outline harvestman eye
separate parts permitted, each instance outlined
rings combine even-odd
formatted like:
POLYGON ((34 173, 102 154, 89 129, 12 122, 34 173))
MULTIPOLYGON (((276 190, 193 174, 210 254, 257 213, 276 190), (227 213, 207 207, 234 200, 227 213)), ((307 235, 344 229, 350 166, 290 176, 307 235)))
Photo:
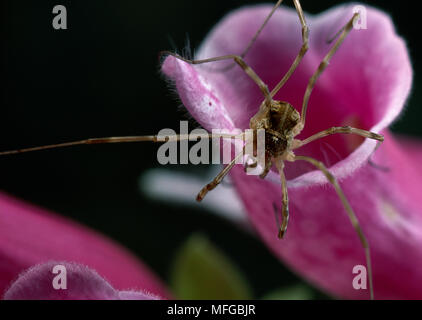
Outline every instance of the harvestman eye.
MULTIPOLYGON (((170 55, 187 63, 196 65, 231 59, 234 63, 219 71, 224 72, 237 65, 242 69, 259 88, 263 95, 263 100, 259 107, 258 111, 250 120, 250 127, 256 134, 257 130, 265 129, 265 168, 259 178, 265 178, 274 163, 279 173, 281 185, 281 223, 276 215, 278 227, 278 238, 283 238, 286 232, 289 218, 289 204, 286 178, 284 172, 284 162, 306 161, 322 172, 335 190, 359 238, 365 253, 369 281, 370 297, 374 298, 372 270, 369 244, 362 230, 359 222, 347 198, 337 180, 330 172, 322 162, 307 156, 295 156, 294 150, 314 141, 333 134, 353 134, 378 141, 377 148, 384 139, 383 135, 348 126, 340 127, 332 127, 317 133, 303 140, 294 139, 305 128, 306 115, 310 96, 317 80, 327 66, 330 60, 351 30, 355 20, 359 19, 359 14, 355 13, 347 23, 336 34, 334 38, 329 41, 334 43, 309 80, 303 98, 301 114, 287 102, 272 99, 285 84, 301 62, 308 49, 309 30, 299 0, 293 0, 302 29, 302 46, 290 67, 274 88, 270 91, 265 83, 245 61, 245 57, 274 13, 283 1, 279 0, 274 6, 242 53, 213 57, 201 60, 190 60, 172 52, 164 51, 161 55, 170 55)), ((165 140, 156 135, 144 136, 94 138, 57 144, 0 152, 0 155, 8 155, 26 152, 79 145, 108 143, 141 142, 145 141, 156 142, 189 140, 189 135, 174 135, 165 140)), ((200 190, 196 198, 198 202, 203 200, 207 193, 218 186, 243 154, 248 143, 243 135, 218 135, 209 134, 200 137, 209 139, 214 138, 241 139, 245 141, 245 147, 234 158, 213 180, 200 190)), ((256 166, 256 162, 247 166, 256 166)), ((254 152, 256 152, 256 144, 254 144, 254 152)))

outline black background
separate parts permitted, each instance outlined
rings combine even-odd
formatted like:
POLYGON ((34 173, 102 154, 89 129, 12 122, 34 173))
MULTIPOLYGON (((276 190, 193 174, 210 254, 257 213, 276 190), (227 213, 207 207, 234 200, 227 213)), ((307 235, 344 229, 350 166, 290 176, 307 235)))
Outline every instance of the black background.
MULTIPOLYGON (((212 26, 227 12, 242 5, 260 1, 104 1, 22 1, 2 0, 2 19, 2 97, 0 109, 0 150, 68 141, 91 137, 151 134, 157 133, 161 128, 174 128, 177 132, 184 113, 178 108, 180 104, 159 73, 158 52, 162 50, 184 50, 187 37, 195 49, 212 26), (59 3, 66 6, 68 14, 68 29, 59 31, 52 29, 52 8, 59 3)), ((157 146, 152 144, 124 144, 75 147, 0 158, 0 190, 70 217, 106 234, 127 247, 140 257, 167 282, 173 253, 193 231, 202 231, 238 264, 252 284, 257 297, 273 289, 302 281, 281 265, 257 239, 222 219, 199 210, 150 201, 139 192, 138 179, 144 170, 159 166, 156 160, 157 146)), ((416 1, 363 1, 390 13, 400 34, 407 40, 415 74, 412 94, 405 112, 392 129, 397 132, 422 137, 420 100, 420 16, 416 1)), ((303 10, 317 14, 341 1, 302 0, 303 10)), ((202 166, 174 166, 174 170, 194 171, 201 175, 207 170, 202 166)), ((285 5, 292 6, 291 1, 285 1, 285 5)))

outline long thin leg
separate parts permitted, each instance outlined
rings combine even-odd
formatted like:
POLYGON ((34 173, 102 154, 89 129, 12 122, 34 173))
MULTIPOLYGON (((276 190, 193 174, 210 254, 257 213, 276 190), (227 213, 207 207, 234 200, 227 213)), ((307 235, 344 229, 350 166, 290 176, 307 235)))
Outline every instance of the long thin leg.
POLYGON ((309 143, 319 139, 330 135, 339 133, 348 134, 355 134, 367 138, 376 140, 380 142, 384 142, 384 136, 379 134, 368 131, 361 129, 355 128, 348 126, 344 126, 342 127, 332 127, 317 133, 303 140, 296 143, 294 149, 301 147, 309 143))
POLYGON ((335 190, 339 197, 347 213, 352 224, 358 235, 365 252, 368 273, 370 293, 370 297, 373 301, 374 298, 373 287, 372 270, 369 244, 362 230, 358 220, 353 210, 342 189, 338 183, 336 179, 325 166, 324 164, 310 157, 304 156, 295 156, 294 160, 301 160, 306 161, 312 164, 320 170, 326 177, 329 182, 334 186, 335 190))
POLYGON ((299 17, 300 22, 302 26, 302 46, 299 52, 288 71, 286 73, 276 86, 275 86, 271 92, 271 97, 274 97, 276 93, 280 90, 290 77, 296 69, 305 55, 308 49, 308 45, 309 29, 306 22, 299 0, 294 0, 294 4, 299 17))
MULTIPOLYGON (((92 138, 81 140, 63 143, 40 146, 26 148, 7 151, 0 152, 0 156, 7 155, 36 151, 81 145, 101 144, 114 143, 144 142, 146 141, 153 142, 179 141, 184 140, 189 140, 191 137, 185 134, 185 135, 162 136, 158 135, 136 136, 109 137, 99 138, 92 138)), ((204 138, 209 139, 213 138, 238 139, 244 139, 243 134, 236 135, 224 134, 207 134, 201 135, 195 134, 194 137, 197 138, 204 138)))
POLYGON ((190 64, 200 64, 218 61, 228 60, 233 59, 244 71, 257 85, 259 87, 265 98, 265 103, 270 107, 272 99, 268 87, 262 80, 249 65, 245 62, 241 56, 237 55, 227 55, 210 58, 199 60, 193 60, 187 59, 177 54, 167 51, 165 51, 161 54, 174 56, 176 58, 190 64))
MULTIPOLYGON (((240 55, 240 57, 244 58, 255 42, 262 31, 265 27, 272 16, 276 10, 281 4, 283 0, 278 0, 260 27, 250 41, 246 47, 240 55)), ((230 65, 218 71, 226 71, 232 68, 235 64, 230 64, 230 65)))
POLYGON ((199 202, 203 200, 207 193, 215 188, 221 183, 224 178, 233 167, 236 163, 237 161, 244 153, 246 147, 247 146, 243 147, 243 151, 238 153, 232 161, 226 166, 223 169, 213 180, 204 187, 201 189, 196 198, 197 201, 199 202))
POLYGON ((355 13, 348 23, 343 27, 343 30, 339 37, 333 46, 324 58, 315 72, 310 79, 304 95, 301 114, 301 119, 302 127, 304 127, 306 119, 306 114, 309 100, 312 90, 314 87, 315 83, 318 78, 328 65, 330 60, 351 30, 353 26, 353 22, 359 17, 359 13, 355 13))
MULTIPOLYGON (((274 97, 275 95, 284 85, 296 69, 305 55, 309 47, 308 45, 309 31, 299 0, 293 0, 294 4, 299 17, 300 22, 302 26, 302 44, 301 48, 299 52, 288 71, 286 73, 276 86, 275 86, 271 92, 271 97, 274 97)), ((264 22, 250 41, 245 49, 240 56, 240 57, 244 58, 272 16, 275 11, 281 4, 283 0, 279 0, 275 5, 268 16, 266 18, 264 22)), ((221 71, 224 71, 229 69, 234 65, 231 65, 221 71)))
POLYGON ((269 14, 266 18, 263 23, 253 37, 249 42, 247 46, 244 50, 240 56, 243 58, 244 58, 264 28, 276 10, 281 4, 283 0, 278 0, 276 4, 274 6, 269 14))
POLYGON ((272 161, 271 157, 267 152, 265 155, 265 166, 263 172, 258 176, 262 179, 265 179, 270 170, 272 165, 272 161))
POLYGON ((345 28, 345 26, 344 26, 339 30, 338 30, 336 34, 330 38, 327 38, 326 42, 328 43, 326 44, 331 44, 336 38, 337 40, 337 38, 345 28))
POLYGON ((287 228, 289 217, 288 193, 287 187, 287 184, 284 172, 284 164, 282 160, 280 159, 281 160, 276 159, 276 166, 279 172, 281 182, 282 190, 282 221, 280 225, 279 226, 278 238, 281 239, 283 238, 287 229, 287 228))

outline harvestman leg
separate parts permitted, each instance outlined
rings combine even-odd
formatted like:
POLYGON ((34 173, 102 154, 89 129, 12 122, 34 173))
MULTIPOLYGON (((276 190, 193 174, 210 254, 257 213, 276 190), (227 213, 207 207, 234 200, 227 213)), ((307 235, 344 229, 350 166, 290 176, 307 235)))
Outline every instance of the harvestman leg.
POLYGON ((309 28, 308 28, 299 0, 293 0, 294 4, 299 17, 300 22, 302 27, 302 44, 301 48, 299 52, 288 71, 286 73, 276 86, 275 86, 271 92, 271 97, 274 97, 276 93, 280 90, 290 77, 296 69, 305 55, 308 49, 309 28))
POLYGON ((275 163, 277 168, 279 172, 282 190, 282 221, 280 225, 279 223, 279 227, 278 238, 282 239, 284 236, 287 229, 287 226, 289 218, 288 192, 286 178, 284 172, 284 164, 282 160, 280 159, 275 159, 275 163))
MULTIPOLYGON (((274 97, 275 95, 282 87, 287 81, 300 63, 302 59, 306 53, 308 49, 309 28, 308 28, 299 0, 293 0, 295 7, 299 17, 300 22, 302 26, 302 46, 297 56, 293 62, 291 66, 284 76, 274 88, 271 92, 271 97, 274 97)), ((240 57, 244 58, 253 45, 264 28, 276 10, 281 4, 283 0, 279 0, 274 6, 269 14, 266 18, 263 23, 248 44, 240 56, 240 57)), ((231 65, 221 70, 222 71, 226 71, 233 67, 233 65, 231 65)))
POLYGON ((270 170, 272 165, 272 161, 271 156, 266 154, 265 157, 265 166, 264 171, 258 176, 262 179, 264 179, 266 177, 270 170))
POLYGON ((204 187, 201 189, 196 198, 198 202, 202 201, 205 197, 207 193, 217 187, 232 168, 233 168, 237 161, 242 156, 243 156, 246 146, 245 144, 242 151, 238 153, 232 161, 226 166, 223 169, 213 180, 204 187))
POLYGON ((311 93, 315 85, 316 81, 328 65, 330 60, 344 40, 345 38, 350 32, 353 26, 354 21, 359 17, 359 13, 355 13, 348 23, 344 26, 340 35, 333 46, 324 58, 316 71, 312 76, 309 81, 304 95, 301 114, 302 129, 305 125, 307 108, 308 108, 308 104, 311 93))
MULTIPOLYGON (((374 299, 373 285, 372 270, 369 244, 362 230, 358 220, 343 191, 335 178, 328 170, 324 164, 312 158, 304 156, 295 156, 294 161, 301 160, 309 162, 319 169, 326 177, 328 181, 332 184, 342 203, 347 213, 352 224, 358 235, 365 252, 369 280, 370 294, 370 298, 374 299)), ((333 46, 324 58, 315 72, 310 79, 304 95, 301 116, 302 129, 305 125, 307 108, 311 93, 316 81, 328 65, 331 58, 337 50, 351 30, 354 22, 359 16, 357 12, 346 25, 342 29, 339 37, 333 46)), ((356 134, 368 138, 374 139, 380 142, 384 141, 384 136, 364 130, 350 127, 332 127, 332 128, 322 131, 298 143, 300 147, 310 142, 329 135, 337 133, 356 134)))
POLYGON ((361 129, 355 128, 348 126, 342 127, 332 127, 317 133, 303 140, 295 140, 293 149, 299 148, 309 143, 329 135, 340 133, 347 134, 355 134, 370 139, 377 140, 377 144, 368 160, 370 165, 383 171, 388 171, 388 168, 375 164, 371 159, 372 154, 376 152, 376 151, 384 140, 384 136, 379 134, 368 131, 361 129))
MULTIPOLYGON (((137 136, 115 137, 93 138, 69 142, 33 147, 12 150, 0 152, 0 156, 16 154, 50 149, 67 147, 79 145, 106 144, 111 143, 145 142, 147 141, 154 142, 160 142, 175 141, 188 140, 190 139, 189 135, 180 135, 166 136, 150 135, 148 136, 137 136)), ((246 146, 245 144, 242 151, 238 153, 232 161, 217 175, 215 179, 204 187, 197 195, 197 201, 201 201, 209 191, 215 188, 223 179, 236 163, 239 158, 243 155, 246 146)), ((209 139, 214 138, 239 139, 243 140, 245 139, 243 134, 238 135, 222 134, 212 135, 214 134, 207 134, 203 135, 196 135, 196 138, 205 138, 209 139)))
POLYGON ((299 0, 293 0, 302 28, 302 45, 298 54, 289 69, 283 77, 270 93, 269 93, 267 85, 263 82, 251 67, 247 65, 243 59, 258 37, 261 32, 268 22, 277 8, 282 4, 282 0, 279 0, 274 6, 269 14, 263 23, 249 43, 241 55, 228 55, 222 56, 199 60, 192 60, 184 58, 181 56, 172 52, 164 51, 163 54, 171 55, 181 60, 191 64, 199 64, 217 61, 232 59, 237 63, 260 88, 265 97, 266 106, 268 105, 276 94, 288 80, 302 60, 308 49, 309 30, 299 0))
MULTIPOLYGON (((0 152, 0 156, 6 155, 17 154, 27 152, 39 151, 43 150, 66 147, 81 145, 101 144, 116 143, 143 142, 154 142, 158 143, 170 141, 175 141, 188 140, 190 139, 189 135, 157 136, 159 135, 147 135, 145 136, 131 136, 113 137, 93 138, 63 143, 32 147, 0 152)), ((210 139, 214 138, 239 139, 244 139, 242 134, 240 135, 220 134, 216 135, 210 134, 203 135, 194 135, 198 138, 210 139)))
MULTIPOLYGON (((289 69, 283 77, 273 89, 271 92, 272 99, 276 94, 284 85, 296 69, 305 55, 308 49, 309 29, 306 22, 303 11, 300 4, 299 0, 293 0, 302 28, 302 45, 298 54, 289 69)), ((275 11, 281 4, 283 0, 279 0, 275 5, 268 16, 266 18, 264 22, 250 41, 245 49, 240 56, 240 57, 244 58, 258 37, 261 32, 264 28, 275 11)), ((229 69, 234 65, 231 65, 221 71, 224 71, 229 69)))
MULTIPOLYGON (((244 50, 240 55, 240 57, 244 58, 253 45, 264 28, 276 10, 281 4, 283 0, 278 0, 267 17, 266 18, 258 30, 249 42, 248 44, 244 50)), ((226 71, 230 69, 235 65, 233 64, 232 64, 224 68, 219 71, 226 71)))
POLYGON ((346 211, 352 224, 358 235, 361 243, 365 251, 365 254, 368 272, 369 283, 371 300, 374 300, 373 286, 371 261, 369 244, 362 230, 358 220, 351 206, 337 180, 325 166, 322 162, 316 160, 310 157, 304 156, 295 156, 294 161, 301 160, 306 161, 312 164, 320 170, 326 177, 328 181, 332 184, 346 211))
POLYGON ((297 144, 294 149, 301 147, 309 143, 319 139, 330 135, 339 133, 348 134, 355 134, 367 138, 377 140, 379 143, 384 141, 384 137, 382 135, 361 129, 355 128, 348 126, 344 126, 342 127, 332 127, 317 133, 303 140, 297 142, 297 144))

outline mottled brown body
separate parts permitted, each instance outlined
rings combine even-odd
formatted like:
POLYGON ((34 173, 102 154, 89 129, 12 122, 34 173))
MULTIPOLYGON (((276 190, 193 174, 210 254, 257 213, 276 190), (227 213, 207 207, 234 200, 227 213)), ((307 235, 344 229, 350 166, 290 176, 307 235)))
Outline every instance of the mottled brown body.
POLYGON ((294 136, 297 134, 300 121, 300 113, 290 104, 288 102, 273 100, 269 107, 265 104, 263 105, 255 116, 250 119, 250 128, 256 130, 261 129, 265 129, 265 147, 267 155, 272 158, 278 158, 291 148, 294 136))

